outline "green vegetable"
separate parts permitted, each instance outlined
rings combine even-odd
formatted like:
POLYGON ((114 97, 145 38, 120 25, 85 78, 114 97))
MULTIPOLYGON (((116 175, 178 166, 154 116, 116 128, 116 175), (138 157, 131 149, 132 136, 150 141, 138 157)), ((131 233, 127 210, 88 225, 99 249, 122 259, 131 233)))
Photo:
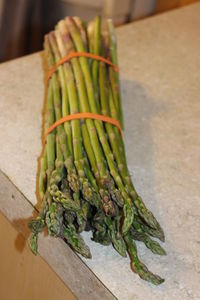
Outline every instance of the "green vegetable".
MULTIPOLYGON (((39 192, 42 202, 38 217, 30 222, 29 226, 32 232, 28 243, 33 253, 37 255, 37 248, 38 234, 47 226, 49 235, 62 238, 75 251, 87 258, 91 258, 90 250, 81 236, 81 232, 85 230, 92 230, 92 241, 107 245, 112 244, 116 251, 123 257, 130 256, 132 269, 143 279, 156 285, 165 281, 157 275, 151 273, 138 257, 135 240, 142 241, 154 254, 165 255, 165 251, 158 243, 149 237, 152 236, 164 242, 164 232, 153 215, 146 207, 141 197, 137 194, 129 173, 125 153, 125 149, 121 134, 116 126, 98 120, 84 119, 82 120, 73 120, 57 126, 47 137, 40 163, 39 192)), ((44 122, 45 131, 56 121, 63 117, 74 114, 88 112, 105 115, 119 120, 123 128, 123 117, 118 73, 110 66, 101 61, 94 60, 83 56, 73 58, 58 67, 49 80, 44 122)), ((55 30, 45 36, 44 47, 46 60, 50 69, 64 57, 74 52, 89 52, 106 58, 117 64, 116 38, 112 21, 108 20, 106 29, 102 30, 101 18, 97 17, 88 25, 77 17, 68 17, 58 23, 55 30)))

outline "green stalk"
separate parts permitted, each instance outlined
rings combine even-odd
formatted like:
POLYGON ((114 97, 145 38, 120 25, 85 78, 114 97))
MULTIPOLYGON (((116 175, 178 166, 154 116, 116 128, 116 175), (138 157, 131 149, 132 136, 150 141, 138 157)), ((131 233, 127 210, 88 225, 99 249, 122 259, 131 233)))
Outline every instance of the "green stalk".
POLYGON ((119 110, 118 95, 118 87, 115 80, 115 73, 116 73, 113 69, 113 67, 109 67, 109 77, 112 93, 114 101, 115 106, 117 111, 117 118, 120 122, 122 126, 121 119, 119 110))
MULTIPOLYGON (((61 87, 62 103, 62 117, 64 117, 70 114, 69 109, 69 104, 67 88, 66 83, 65 73, 64 68, 63 66, 59 66, 58 71, 58 75, 61 87)), ((67 145, 71 156, 73 156, 72 138, 71 127, 69 122, 65 122, 64 125, 64 127, 67 139, 67 145)), ((55 54, 56 60, 57 62, 59 59, 59 54, 58 56, 56 52, 55 54)))
MULTIPOLYGON (((117 120, 119 119, 118 113, 119 113, 115 104, 111 87, 109 83, 109 99, 108 103, 110 116, 111 117, 117 120)), ((114 126, 114 130, 116 137, 116 143, 118 144, 119 150, 121 154, 121 158, 123 159, 125 165, 126 163, 126 158, 123 140, 121 134, 116 126, 114 126)), ((109 43, 109 37, 108 39, 109 34, 108 31, 104 31, 103 33, 102 40, 103 44, 102 51, 104 52, 104 56, 106 57, 108 56, 110 52, 109 43)))
POLYGON ((99 192, 97 184, 95 177, 92 172, 87 157, 85 157, 84 160, 85 161, 84 166, 85 174, 86 174, 88 179, 91 184, 91 185, 96 193, 98 193, 99 192))
POLYGON ((129 232, 124 237, 124 238, 131 261, 131 266, 133 271, 139 275, 142 279, 150 282, 154 284, 154 285, 158 285, 164 282, 164 279, 157 275, 155 275, 149 271, 145 265, 139 260, 137 253, 137 249, 135 243, 132 239, 129 232))
POLYGON ((47 155, 46 146, 45 146, 42 158, 40 160, 40 166, 39 183, 39 191, 40 199, 42 200, 46 191, 46 186, 47 180, 46 176, 47 166, 47 155))
POLYGON ((104 245, 108 245, 111 244, 111 237, 108 230, 108 226, 106 225, 105 220, 106 217, 104 212, 99 210, 96 213, 93 217, 91 222, 92 224, 93 233, 93 237, 92 240, 94 240, 94 241, 104 245))
POLYGON ((152 253, 160 255, 166 255, 166 253, 165 251, 158 242, 151 239, 147 233, 134 230, 135 229, 131 228, 130 231, 132 238, 135 240, 143 242, 146 246, 148 248, 152 251, 152 253))
MULTIPOLYGON (((67 169, 68 173, 68 178, 70 186, 71 189, 77 194, 79 191, 79 182, 77 174, 73 163, 73 159, 71 155, 70 154, 69 149, 67 146, 67 140, 63 125, 62 124, 58 126, 57 127, 57 133, 59 137, 59 140, 63 154, 64 158, 64 163, 67 169)), ((56 73, 54 73, 51 78, 53 86, 53 95, 54 105, 56 120, 58 120, 62 117, 61 108, 62 107, 61 102, 60 92, 59 85, 57 78, 56 73)), ((55 63, 52 51, 52 48, 54 44, 54 38, 53 34, 49 34, 49 41, 47 40, 46 44, 46 48, 48 52, 47 60, 50 68, 54 66, 55 63), (50 45, 51 42, 51 46, 50 45)))
POLYGON ((92 146, 89 134, 87 128, 86 124, 84 122, 81 127, 82 131, 83 140, 84 146, 86 152, 91 165, 91 168, 96 178, 99 179, 99 170, 98 170, 96 161, 94 152, 92 146))
MULTIPOLYGON (((94 22, 92 19, 92 21, 88 23, 87 28, 87 32, 89 47, 89 51, 90 53, 94 53, 94 22)), ((92 61, 91 62, 92 64, 92 61)))
POLYGON ((63 207, 59 204, 52 202, 46 215, 45 221, 48 229, 48 234, 51 236, 55 237, 59 236, 62 229, 63 215, 63 207))
MULTIPOLYGON (((122 128, 124 128, 124 124, 122 106, 121 102, 120 85, 118 73, 113 70, 113 68, 110 68, 110 74, 112 89, 114 97, 115 98, 116 96, 116 102, 119 114, 119 117, 122 128)), ((115 33, 114 26, 111 19, 110 19, 108 20, 107 20, 109 32, 109 43, 110 47, 111 60, 113 64, 118 65, 117 59, 116 38, 115 33)))
POLYGON ((63 231, 62 236, 72 248, 74 250, 79 253, 83 256, 87 258, 92 258, 89 247, 86 245, 83 239, 80 234, 77 233, 74 226, 72 224, 70 225, 66 225, 68 226, 63 225, 63 231))
MULTIPOLYGON (((126 160, 126 156, 125 152, 124 143, 121 134, 116 126, 114 126, 114 130, 116 137, 117 141, 115 142, 118 144, 120 153, 121 155, 122 161, 123 159, 123 164, 127 164, 126 160)), ((115 118, 113 119, 118 119, 117 113, 113 98, 111 87, 109 87, 109 102, 108 100, 109 105, 110 117, 115 118)))
POLYGON ((74 18, 73 16, 73 19, 80 32, 82 39, 85 45, 86 49, 88 48, 88 43, 86 31, 85 25, 84 23, 79 17, 75 16, 74 18))
POLYGON ((57 155, 56 162, 56 168, 52 173, 49 186, 48 189, 49 192, 52 197, 53 201, 62 205, 65 210, 76 212, 80 212, 80 203, 72 200, 71 195, 69 188, 65 182, 65 187, 63 187, 64 191, 61 191, 58 186, 66 177, 66 172, 64 166, 64 160, 62 151, 60 145, 58 136, 57 135, 56 142, 56 157, 57 155))
MULTIPOLYGON (((55 150, 55 130, 54 130, 48 134, 46 141, 47 162, 48 169, 47 172, 48 179, 50 178, 51 174, 54 169, 55 165, 55 159, 56 155, 55 150)), ((45 123, 45 130, 46 130, 54 123, 55 119, 53 103, 53 91, 52 80, 50 79, 48 91, 46 108, 45 123)), ((46 35, 45 37, 45 45, 46 43, 46 35)), ((48 55, 48 53, 45 54, 48 55)))
POLYGON ((151 236, 159 239, 163 242, 165 241, 165 237, 164 234, 162 230, 158 228, 159 229, 154 229, 150 227, 142 220, 140 216, 136 215, 135 215, 133 223, 133 228, 138 231, 142 233, 142 232, 146 233, 151 236))
POLYGON ((59 236, 61 230, 61 226, 63 221, 63 213, 64 209, 62 205, 60 203, 54 202, 54 198, 55 190, 53 195, 51 192, 52 188, 52 187, 56 187, 58 192, 58 183, 61 181, 65 174, 64 172, 64 168, 62 150, 61 152, 58 136, 56 136, 56 160, 55 165, 56 167, 54 171, 52 172, 49 184, 48 191, 49 193, 52 197, 52 201, 50 205, 49 204, 49 209, 46 215, 45 220, 48 230, 49 235, 54 236, 59 236))
MULTIPOLYGON (((110 115, 109 111, 108 100, 109 99, 108 90, 106 68, 105 63, 101 62, 100 61, 99 80, 100 93, 101 109, 101 113, 106 116, 110 115)), ((110 123, 105 123, 105 127, 108 135, 109 140, 115 159, 118 165, 118 169, 120 173, 122 178, 127 175, 123 173, 124 165, 120 150, 119 149, 119 145, 117 139, 117 137, 115 133, 113 125, 109 124, 110 123)))
POLYGON ((108 227, 109 234, 112 242, 113 246, 116 250, 122 257, 126 257, 126 245, 123 238, 120 236, 118 236, 118 233, 115 227, 115 223, 114 220, 110 220, 112 219, 108 216, 105 217, 105 222, 108 227))
MULTIPOLYGON (((37 250, 38 233, 42 231, 45 226, 45 222, 46 214, 51 204, 51 197, 47 190, 42 198, 42 202, 39 214, 37 218, 29 223, 29 228, 31 229, 32 233, 29 239, 29 245, 32 251, 36 256, 37 250)), ((56 154, 55 147, 55 129, 47 136, 43 159, 44 158, 42 169, 42 173, 40 175, 40 188, 44 189, 43 188, 43 180, 44 170, 47 166, 46 172, 47 178, 47 187, 50 181, 51 175, 55 167, 55 158, 56 154)), ((46 108, 45 119, 45 131, 54 123, 55 117, 54 117, 53 98, 52 82, 50 79, 49 86, 47 96, 46 108)), ((46 36, 45 38, 45 44, 46 42, 46 36)), ((41 190, 40 193, 41 195, 41 190)))
MULTIPOLYGON (((101 18, 98 16, 97 16, 94 21, 94 51, 93 53, 97 55, 100 55, 100 50, 101 32, 101 18)), ((99 113, 100 111, 100 107, 98 99, 98 79, 99 67, 99 63, 97 60, 93 60, 92 63, 92 74, 94 89, 95 97, 97 105, 97 109, 99 113)))

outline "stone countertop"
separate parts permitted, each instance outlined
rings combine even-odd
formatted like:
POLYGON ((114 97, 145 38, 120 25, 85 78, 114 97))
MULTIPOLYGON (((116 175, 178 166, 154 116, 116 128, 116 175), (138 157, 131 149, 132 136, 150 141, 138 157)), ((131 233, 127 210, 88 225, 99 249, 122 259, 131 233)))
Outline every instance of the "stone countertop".
MULTIPOLYGON (((165 278, 166 282, 157 288, 143 281, 130 270, 129 259, 122 258, 110 247, 104 247, 91 241, 88 232, 83 235, 91 250, 92 260, 82 260, 61 241, 41 236, 39 246, 40 253, 80 299, 127 299, 194 299, 200 299, 200 184, 200 95, 199 91, 200 49, 200 3, 192 5, 125 26, 117 28, 118 50, 125 125, 125 140, 128 163, 136 188, 160 222, 165 231, 166 239, 164 246, 168 254, 166 257, 159 257, 150 253, 142 244, 138 243, 138 254, 151 270, 165 278)), ((36 203, 36 185, 37 159, 41 149, 41 119, 44 95, 42 60, 40 54, 35 54, 0 65, 0 168, 1 172, 0 189, 0 210, 22 230, 27 231, 22 219, 29 218, 36 203)))

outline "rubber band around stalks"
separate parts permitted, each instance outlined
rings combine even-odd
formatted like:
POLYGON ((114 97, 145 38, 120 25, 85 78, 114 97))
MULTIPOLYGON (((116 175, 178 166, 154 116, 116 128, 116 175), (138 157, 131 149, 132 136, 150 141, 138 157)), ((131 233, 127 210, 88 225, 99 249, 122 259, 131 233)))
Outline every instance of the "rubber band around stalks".
POLYGON ((120 123, 118 120, 103 115, 91 113, 89 112, 84 112, 82 113, 78 113, 69 115, 62 118, 57 121, 49 127, 45 133, 44 138, 44 144, 46 141, 46 139, 49 133, 53 131, 56 127, 66 122, 67 121, 69 121, 81 119, 91 119, 98 120, 109 123, 116 126, 119 130, 122 136, 124 136, 123 135, 120 123))
POLYGON ((81 57, 85 57, 100 61, 101 61, 109 65, 113 68, 115 72, 119 73, 119 71, 118 66, 114 64, 109 60, 104 57, 94 54, 87 52, 73 52, 58 61, 49 71, 47 77, 47 83, 53 74, 57 69, 60 66, 65 63, 70 61, 72 58, 81 57))
MULTIPOLYGON (((66 117, 61 118, 58 120, 47 129, 44 135, 44 144, 46 143, 46 139, 49 133, 53 131, 56 127, 68 121, 76 120, 81 119, 91 119, 98 120, 109 123, 116 126, 119 130, 122 136, 123 136, 123 134, 120 122, 117 120, 108 116, 103 115, 89 112, 84 112, 80 113, 77 113, 65 116, 66 117)), ((47 87, 50 79, 59 66, 60 66, 65 63, 70 61, 72 58, 77 57, 84 57, 91 58, 95 60, 101 61, 109 65, 113 68, 115 72, 119 72, 118 66, 114 64, 109 60, 101 56, 86 52, 73 52, 61 59, 49 70, 47 77, 46 87, 47 87)))

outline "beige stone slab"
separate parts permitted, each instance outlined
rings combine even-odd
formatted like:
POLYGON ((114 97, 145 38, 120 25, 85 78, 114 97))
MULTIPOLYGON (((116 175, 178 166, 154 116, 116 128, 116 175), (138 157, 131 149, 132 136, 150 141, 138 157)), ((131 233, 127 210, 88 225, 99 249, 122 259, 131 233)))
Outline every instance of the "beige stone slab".
MULTIPOLYGON (((125 140, 129 167, 137 190, 143 197, 146 203, 156 215, 165 230, 166 236, 165 247, 168 253, 167 257, 160 257, 153 255, 138 242, 138 246, 141 259, 146 263, 151 270, 159 274, 166 279, 165 283, 159 287, 155 287, 141 280, 131 272, 128 259, 122 259, 111 248, 98 245, 90 241, 90 236, 87 232, 84 236, 91 249, 93 259, 83 261, 118 299, 164 299, 168 300, 179 299, 200 299, 200 191, 199 187, 200 177, 199 169, 200 165, 200 95, 199 91, 200 49, 200 3, 128 25, 117 29, 119 61, 126 131, 125 140)), ((0 159, 0 168, 29 200, 32 204, 36 204, 35 191, 35 182, 37 166, 37 157, 40 151, 41 115, 43 99, 43 78, 40 55, 36 54, 0 66, 0 138, 1 142, 0 159)), ((60 245, 60 241, 52 241, 53 245, 60 245)), ((48 243, 49 239, 45 238, 43 243, 48 243)))

